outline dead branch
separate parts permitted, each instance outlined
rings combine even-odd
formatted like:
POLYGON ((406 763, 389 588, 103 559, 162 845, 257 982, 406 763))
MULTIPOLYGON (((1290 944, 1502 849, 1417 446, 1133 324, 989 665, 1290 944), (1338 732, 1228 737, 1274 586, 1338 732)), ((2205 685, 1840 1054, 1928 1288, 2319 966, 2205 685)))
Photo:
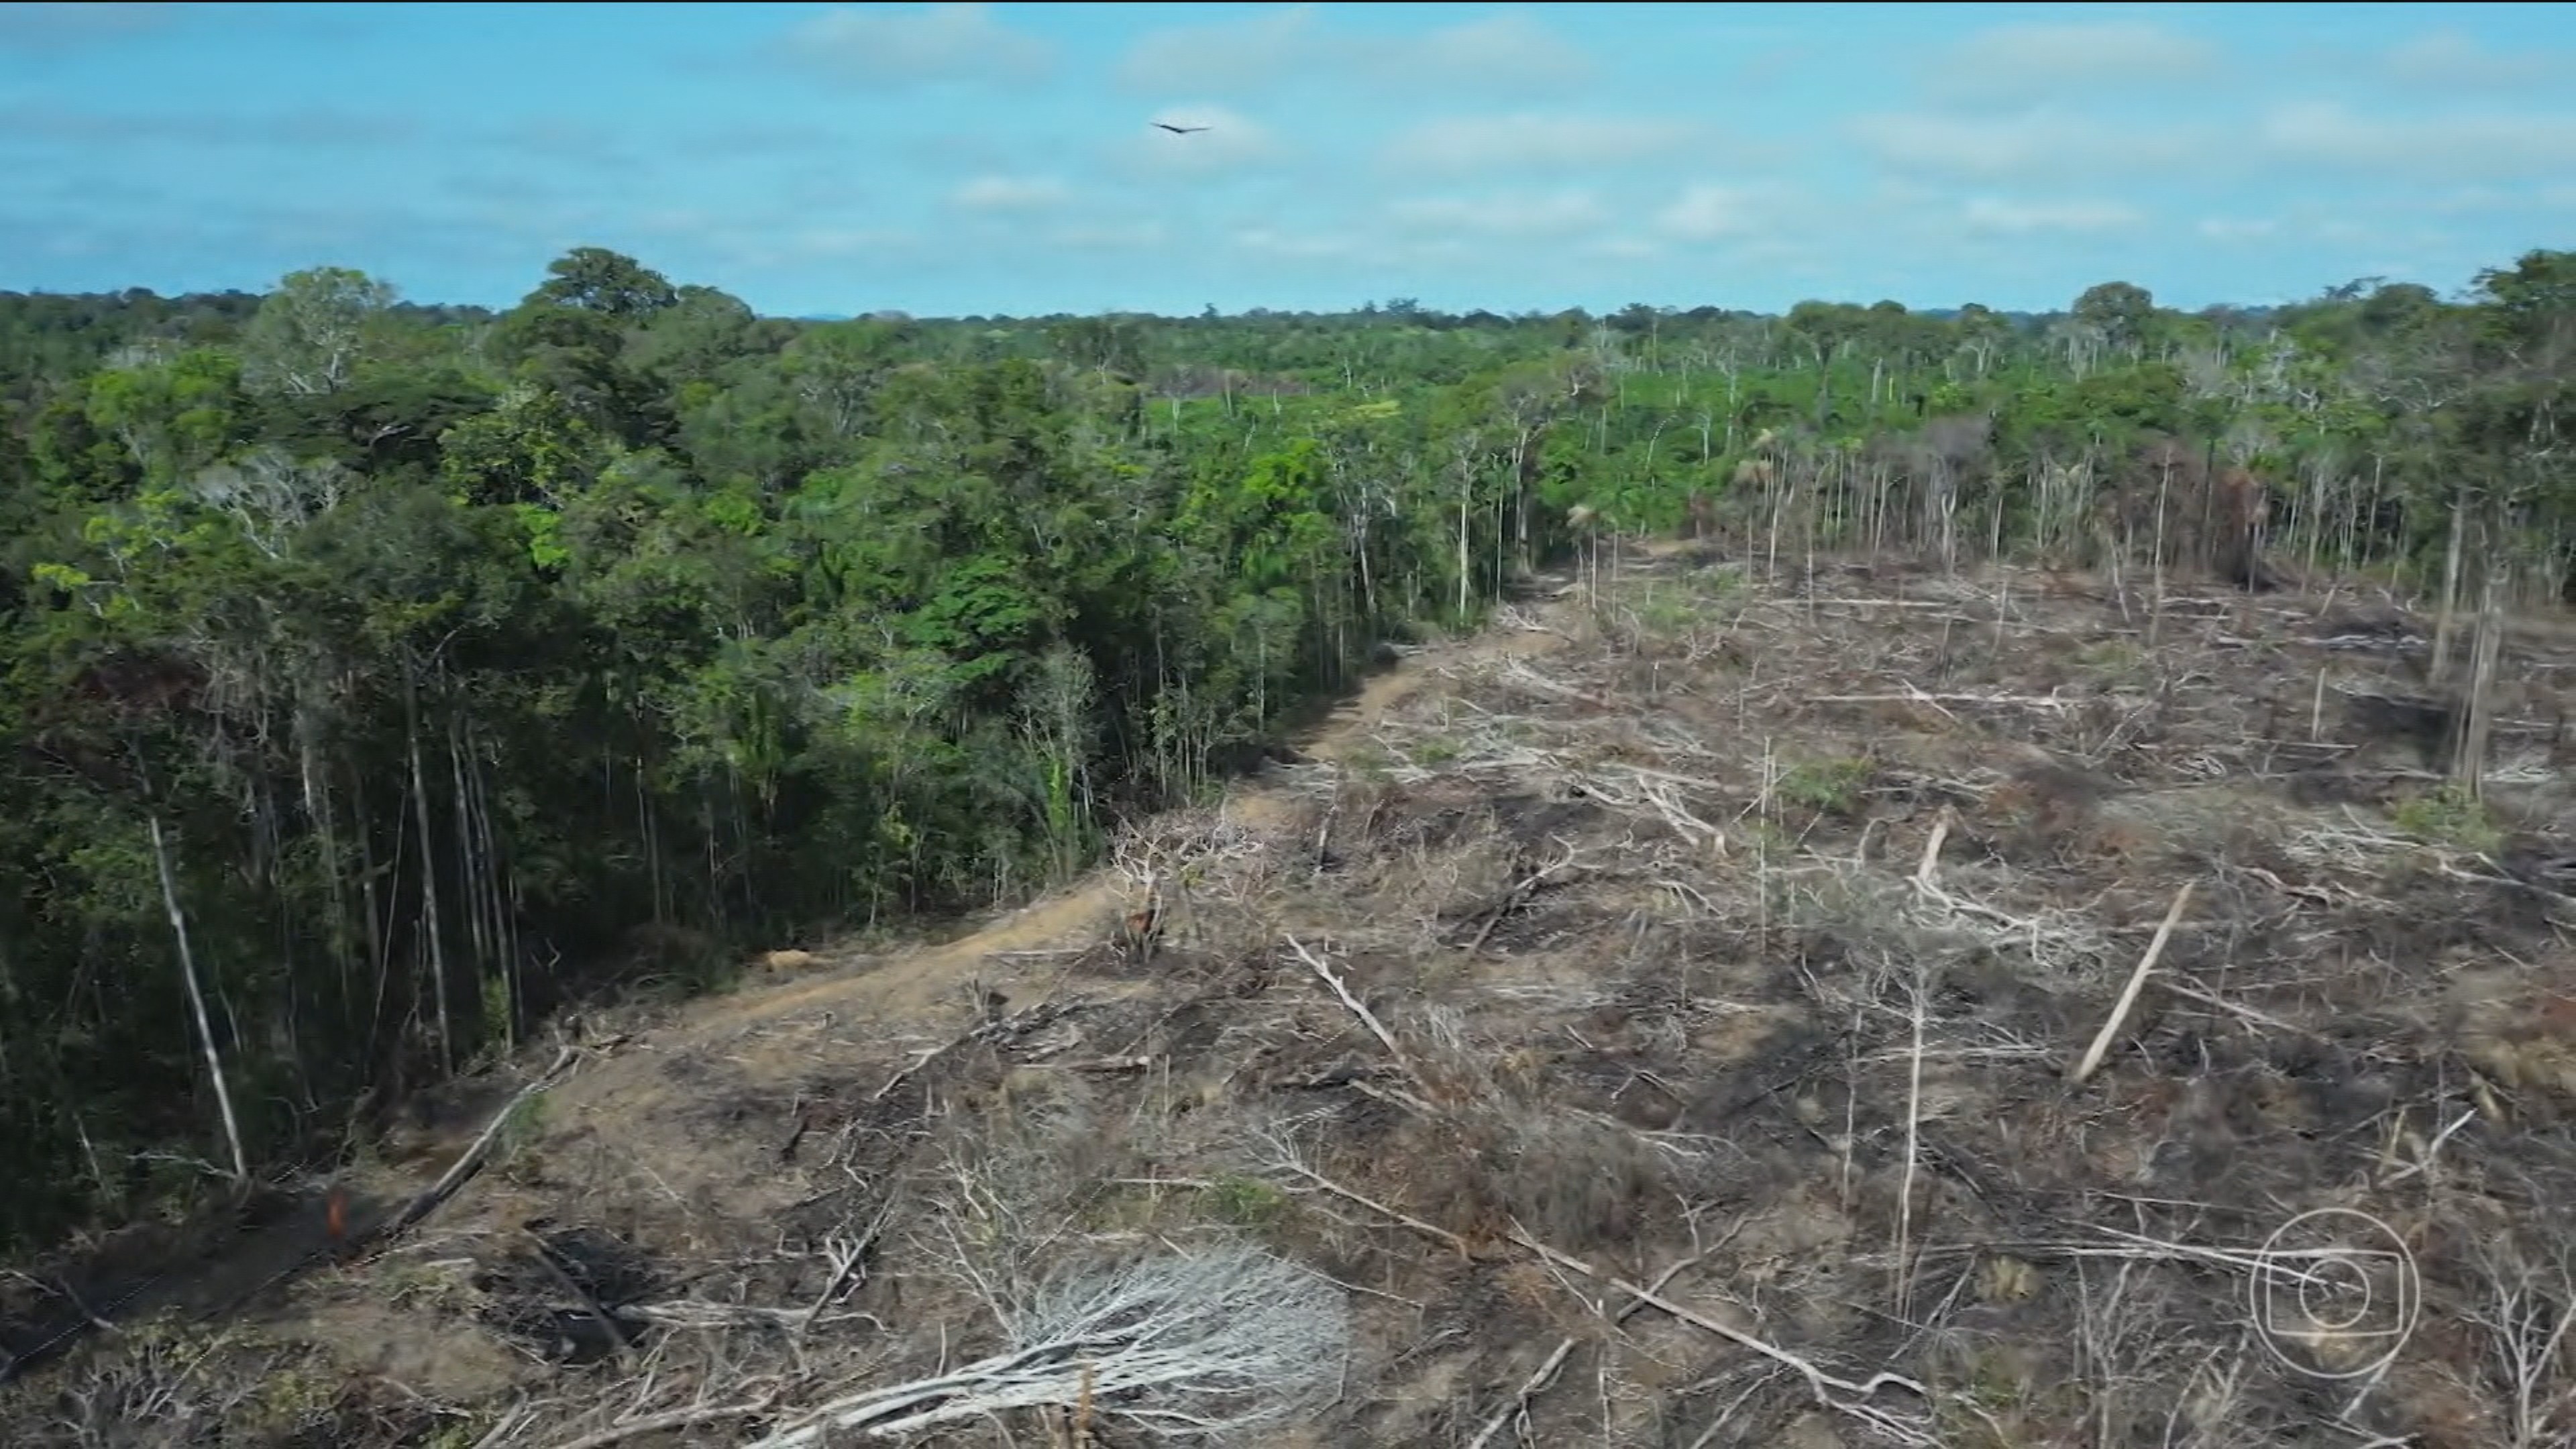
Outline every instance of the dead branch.
POLYGON ((542 1074, 515 1093, 498 1111, 458 1160, 429 1188, 412 1200, 399 1214, 373 1232, 364 1235, 351 1247, 390 1241, 427 1217, 456 1193, 483 1166, 496 1142, 526 1103, 554 1085, 576 1064, 580 1049, 566 1045, 542 1074))
POLYGON ((1419 1083, 1419 1073, 1392 1034, 1370 1010, 1350 992, 1345 984, 1326 962, 1314 954, 1293 936, 1284 937, 1291 948, 1381 1043, 1400 1066, 1419 1083))
POLYGON ((1497 1412, 1469 1444, 1467 1449, 1484 1449, 1509 1426, 1525 1417, 1529 1401, 1543 1390, 1559 1370, 1578 1341, 1573 1338, 1565 1338, 1517 1390, 1505 1408, 1497 1412))
MULTIPOLYGON (((1811 1360, 1707 1316, 1544 1243, 1515 1223, 1506 1235, 1508 1240, 1554 1265, 1576 1272, 1617 1292, 1801 1373, 1819 1404, 1864 1421, 1909 1443, 1928 1444, 1934 1442, 1902 1419, 1861 1402, 1888 1388, 1902 1388, 1928 1400, 1930 1391, 1914 1379, 1883 1372, 1866 1381, 1854 1381, 1828 1373, 1811 1360)), ((1283 1143, 1273 1142, 1278 1152, 1277 1166, 1335 1195, 1468 1254, 1468 1246, 1459 1236, 1396 1211, 1305 1167, 1283 1143)))
POLYGON ((1099 1416, 1121 1418, 1152 1430, 1204 1436, 1239 1434, 1282 1421, 1319 1401, 1334 1381, 1347 1348, 1347 1311, 1332 1287, 1314 1274, 1257 1249, 1230 1246, 1150 1258, 1119 1268, 1056 1280, 1006 1323, 1018 1347, 932 1378, 851 1394, 817 1407, 751 1445, 749 1449, 811 1449, 839 1432, 890 1438, 1017 1408, 1069 1408, 1087 1401, 1099 1416))
POLYGON ((1394 1222, 1446 1244, 1464 1258, 1473 1259, 1473 1251, 1463 1237, 1411 1216, 1357 1192, 1314 1171, 1284 1152, 1276 1166, 1327 1192, 1370 1210, 1394 1222))
POLYGON ((1499 924, 1516 910, 1551 876, 1573 865, 1578 853, 1568 844, 1563 857, 1516 882, 1506 891, 1502 899, 1487 915, 1482 926, 1466 949, 1466 954, 1472 957, 1480 952, 1499 924))
POLYGON ((755 1399, 733 1404, 670 1411, 625 1422, 557 1444, 553 1449, 600 1449, 635 1437, 731 1419, 751 1418, 765 1413, 775 1401, 775 1391, 755 1399))
POLYGON ((855 1274, 864 1279, 863 1262, 867 1253, 876 1242, 892 1213, 897 1198, 890 1193, 879 1206, 876 1215, 856 1240, 846 1247, 822 1291, 804 1311, 803 1320, 797 1327, 799 1333, 811 1326, 855 1274))
POLYGON ((1832 1390, 1853 1396, 1853 1400, 1869 1399, 1885 1388, 1900 1388, 1928 1401, 1932 1393, 1917 1380, 1884 1371, 1863 1382, 1830 1375, 1810 1360, 1702 1314, 1535 1239, 1515 1223, 1508 1235, 1511 1241, 1553 1263, 1583 1275, 1688 1324, 1714 1334, 1799 1373, 1805 1379, 1819 1404, 1854 1416, 1883 1429, 1926 1443, 1919 1432, 1883 1412, 1859 1403, 1834 1398, 1832 1390))
MULTIPOLYGON (((1515 1392, 1510 1402, 1487 1422, 1467 1449, 1482 1449, 1507 1427, 1517 1422, 1525 1424, 1526 1410, 1531 1400, 1546 1388, 1578 1341, 1568 1337, 1560 1343, 1547 1359, 1515 1392)), ((1648 1287, 1659 1294, 1677 1275, 1704 1260, 1706 1253, 1697 1253, 1669 1264, 1648 1287)), ((1614 1328, 1648 1305, 1644 1299, 1632 1299, 1609 1320, 1614 1328)))
POLYGON ((620 1360, 632 1359, 636 1346, 624 1327, 595 1294, 558 1259, 552 1247, 534 1231, 522 1229, 538 1262, 560 1283, 576 1297, 587 1315, 600 1324, 615 1345, 620 1360))
POLYGON ((2145 952, 2130 976, 2111 1013, 2069 1076, 2070 1083, 2080 1085, 2098 1068, 2118 1032, 2129 1016, 2146 979, 2165 947, 2188 904, 2194 883, 2186 881, 2180 888, 2145 952))

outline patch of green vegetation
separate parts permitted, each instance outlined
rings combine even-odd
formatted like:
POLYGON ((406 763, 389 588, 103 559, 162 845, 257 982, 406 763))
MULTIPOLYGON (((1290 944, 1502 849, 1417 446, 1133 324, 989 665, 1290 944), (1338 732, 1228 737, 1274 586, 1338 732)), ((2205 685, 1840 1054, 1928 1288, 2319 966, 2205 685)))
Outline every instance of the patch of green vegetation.
POLYGON ((495 1167, 516 1180, 530 1180, 542 1170, 542 1157, 535 1148, 545 1135, 546 1093, 538 1092, 521 1099, 510 1108, 494 1141, 493 1154, 495 1167))
POLYGON ((2036 1367, 2020 1352, 1998 1347, 1973 1352, 1956 1370, 1956 1377, 1939 1384, 1935 1410, 1943 1442, 1978 1449, 2031 1449, 2038 1445, 2058 1442, 2065 1426, 2082 1422, 2089 1403, 2082 1387, 2062 1382, 2042 1388, 2036 1367))
POLYGON ((1791 834, 1773 821, 1754 817, 1731 826, 1731 833, 1741 848, 1758 858, 1777 860, 1795 854, 1797 842, 1791 834))
POLYGON ((369 1277, 394 1306, 415 1309, 445 1310, 465 1308, 474 1294, 453 1271, 417 1260, 388 1257, 369 1277))
POLYGON ((1463 983, 1474 974, 1474 961, 1461 951, 1424 952, 1413 961, 1413 980, 1415 989, 1427 995, 1434 995, 1463 983))
POLYGON ((1148 1233, 1167 1228, 1166 1218, 1176 1199, 1185 1203, 1188 1198, 1169 1192, 1137 1187, 1103 1189, 1092 1194, 1081 1205, 1078 1216, 1086 1231, 1103 1234, 1148 1233))
POLYGON ((2502 845, 2503 832, 2483 803, 2471 797, 2463 786, 2448 782, 2432 791, 2400 800, 2390 808, 2391 820, 2400 831, 2420 841, 2490 855, 2502 845))
POLYGON ((1742 600, 1750 591, 1750 578, 1743 565, 1730 563, 1711 566, 1683 573, 1682 580, 1700 599, 1710 602, 1730 603, 1742 600))
POLYGON ((1413 762, 1426 767, 1434 767, 1455 761, 1461 756, 1462 748, 1456 741, 1443 737, 1434 736, 1423 739, 1414 745, 1410 752, 1413 762))
POLYGON ((1669 640, 1681 638, 1712 624, 1717 608, 1740 600, 1748 588, 1743 573, 1732 565, 1686 573, 1674 579, 1656 578, 1631 594, 1620 607, 1604 606, 1605 624, 1624 624, 1636 639, 1669 640))
POLYGON ((1274 1221, 1286 1211, 1289 1200, 1281 1190, 1257 1180, 1237 1175, 1219 1177, 1205 1192, 1205 1199, 1211 1212, 1222 1221, 1244 1227, 1262 1226, 1274 1221))
POLYGON ((1701 622, 1702 614, 1692 599, 1666 591, 1659 591, 1637 602, 1631 611, 1640 632, 1649 637, 1670 637, 1687 634, 1701 622))
POLYGON ((674 963, 670 969, 649 978, 642 994, 662 1004, 676 1004, 696 997, 730 991, 742 978, 741 964, 728 953, 711 950, 703 954, 694 953, 674 963))
POLYGON ((318 1363, 309 1361, 271 1368, 262 1378, 258 1390, 249 1403, 246 1426, 255 1436, 284 1437, 332 1422, 340 1397, 340 1383, 318 1363))
POLYGON ((1871 761, 1859 758, 1830 758, 1798 763, 1780 775, 1773 783, 1773 794, 1779 799, 1825 813, 1846 813, 1855 807, 1873 771, 1871 761))
POLYGON ((2142 668, 2147 658, 2145 651, 2136 641, 2125 638, 2115 637, 2088 642, 2077 651, 2076 659, 2079 666, 2089 672, 2116 677, 2134 674, 2142 668))

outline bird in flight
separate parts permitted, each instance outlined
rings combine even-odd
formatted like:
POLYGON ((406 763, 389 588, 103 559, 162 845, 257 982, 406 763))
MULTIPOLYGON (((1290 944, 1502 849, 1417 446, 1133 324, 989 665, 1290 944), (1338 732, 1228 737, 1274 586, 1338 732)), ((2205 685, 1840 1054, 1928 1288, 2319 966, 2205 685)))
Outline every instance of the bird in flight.
POLYGON ((1165 122, 1157 121, 1152 124, 1159 128, 1176 135, 1183 135, 1206 131, 1211 128, 1207 126, 1183 126, 1165 122))

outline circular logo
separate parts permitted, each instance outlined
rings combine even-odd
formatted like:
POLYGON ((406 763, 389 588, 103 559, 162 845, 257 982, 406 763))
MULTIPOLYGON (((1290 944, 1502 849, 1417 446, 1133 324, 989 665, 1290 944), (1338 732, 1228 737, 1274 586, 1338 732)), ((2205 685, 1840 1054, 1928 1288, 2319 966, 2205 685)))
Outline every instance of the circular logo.
POLYGON ((2422 1309, 2421 1281, 2414 1258, 2396 1232, 2375 1216, 2347 1208, 2319 1208, 2299 1215, 2278 1228, 2254 1254, 2248 1290, 2253 1327, 2271 1353, 2292 1371, 2323 1380, 2355 1379, 2375 1374, 2392 1362, 2414 1330, 2422 1309))

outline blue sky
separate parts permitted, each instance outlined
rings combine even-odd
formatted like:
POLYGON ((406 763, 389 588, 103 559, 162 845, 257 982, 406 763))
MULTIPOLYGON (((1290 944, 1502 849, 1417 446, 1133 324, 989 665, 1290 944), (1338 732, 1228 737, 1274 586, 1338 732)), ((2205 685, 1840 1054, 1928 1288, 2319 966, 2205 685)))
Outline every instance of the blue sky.
POLYGON ((419 301, 514 302, 568 246, 603 244, 777 314, 956 313, 1336 307, 1403 295, 1455 310, 1668 304, 1780 309, 1802 298, 2052 308, 2098 280, 2133 280, 2173 306, 2288 300, 2364 274, 2452 288, 2529 247, 2576 243, 2576 9, 2565 5, 696 5, 178 5, 0 5, 0 289, 262 289, 287 270, 324 263, 364 267, 419 301), (1183 138, 1150 129, 1155 118, 1210 125, 1183 138))

